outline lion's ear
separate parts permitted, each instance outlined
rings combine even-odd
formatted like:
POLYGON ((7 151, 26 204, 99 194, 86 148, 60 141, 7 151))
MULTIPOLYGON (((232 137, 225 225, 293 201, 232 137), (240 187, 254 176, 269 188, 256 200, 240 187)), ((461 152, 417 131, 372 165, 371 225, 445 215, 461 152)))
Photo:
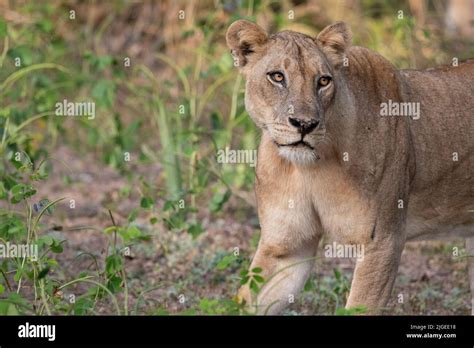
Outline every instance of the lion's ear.
POLYGON ((352 42, 352 33, 348 25, 344 22, 337 22, 333 24, 328 26, 321 31, 318 35, 316 39, 316 43, 320 46, 323 51, 328 59, 334 67, 338 67, 342 63, 346 51, 350 46, 352 42))
POLYGON ((268 39, 267 33, 262 28, 256 24, 246 20, 239 20, 235 22, 228 28, 226 36, 227 43, 234 58, 235 65, 243 69, 249 62, 255 54, 259 52, 268 39))

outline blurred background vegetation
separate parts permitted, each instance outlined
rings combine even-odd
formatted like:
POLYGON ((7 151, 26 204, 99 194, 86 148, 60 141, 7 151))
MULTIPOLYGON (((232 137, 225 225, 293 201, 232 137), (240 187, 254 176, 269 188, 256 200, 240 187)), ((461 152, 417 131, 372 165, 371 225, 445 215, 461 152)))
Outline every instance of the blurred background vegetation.
MULTIPOLYGON (((259 238, 253 191, 253 169, 246 164, 221 164, 216 161, 217 149, 257 149, 260 134, 248 117, 243 106, 244 83, 234 67, 224 39, 227 27, 238 18, 252 19, 270 32, 288 29, 314 35, 336 20, 346 20, 354 31, 354 43, 375 50, 401 68, 424 68, 474 56, 474 1, 289 0, 117 1, 55 1, 45 2, 0 0, 0 242, 38 243, 41 257, 36 263, 21 258, 0 260, 0 314, 94 313, 149 314, 184 313, 237 313, 241 310, 231 299, 240 281, 238 271, 245 268, 259 238), (96 103, 96 116, 93 120, 82 117, 55 117, 55 104, 64 100, 96 103)), ((469 303, 463 278, 464 264, 450 258, 450 244, 423 245, 413 251, 420 264, 435 258, 433 248, 446 251, 435 267, 447 267, 449 275, 419 274, 419 270, 410 269, 417 286, 409 279, 398 284, 398 290, 408 295, 404 306, 391 305, 388 313, 468 313, 469 303), (439 299, 445 291, 453 295, 442 304, 439 299), (426 276, 435 284, 426 284, 426 276)), ((340 314, 348 291, 351 263, 325 263, 307 283, 304 295, 289 313, 340 314)))

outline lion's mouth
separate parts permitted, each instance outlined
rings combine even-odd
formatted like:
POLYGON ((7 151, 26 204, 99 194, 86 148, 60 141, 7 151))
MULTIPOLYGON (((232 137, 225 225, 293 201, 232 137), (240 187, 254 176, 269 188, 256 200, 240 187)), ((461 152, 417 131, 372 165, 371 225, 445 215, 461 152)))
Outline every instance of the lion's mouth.
POLYGON ((296 148, 301 147, 306 147, 312 150, 314 150, 314 149, 310 144, 303 140, 301 140, 294 142, 285 144, 281 144, 276 142, 274 143, 279 147, 292 147, 296 148))

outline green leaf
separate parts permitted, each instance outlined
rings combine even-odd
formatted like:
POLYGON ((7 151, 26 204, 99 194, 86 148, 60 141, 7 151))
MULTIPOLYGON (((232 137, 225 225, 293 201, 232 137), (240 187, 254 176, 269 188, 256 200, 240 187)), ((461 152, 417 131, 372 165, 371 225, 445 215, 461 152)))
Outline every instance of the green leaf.
POLYGON ((38 238, 37 241, 38 246, 41 247, 44 245, 49 246, 52 252, 57 253, 61 253, 63 250, 62 243, 63 242, 59 240, 52 237, 48 235, 45 235, 38 238))
POLYGON ((248 280, 249 282, 250 276, 246 276, 242 278, 240 282, 241 285, 243 285, 247 284, 248 280))
POLYGON ((48 235, 44 235, 42 236, 41 236, 37 239, 37 243, 39 247, 42 247, 44 245, 51 246, 54 242, 54 238, 48 235))
POLYGON ((314 288, 313 280, 312 279, 308 279, 305 284, 304 287, 304 291, 312 291, 314 288))
POLYGON ((138 215, 138 210, 137 208, 133 208, 128 217, 128 222, 132 222, 135 221, 138 215))
POLYGON ((215 111, 211 113, 211 126, 213 130, 218 130, 223 128, 221 118, 222 120, 222 118, 218 112, 215 111))
POLYGON ((32 64, 33 62, 33 54, 31 48, 23 45, 22 46, 18 46, 9 50, 8 52, 8 56, 13 59, 20 58, 21 62, 21 67, 28 66, 32 64))
POLYGON ((54 240, 53 244, 51 246, 51 251, 54 253, 61 253, 63 252, 63 248, 61 242, 57 241, 59 240, 54 240))
POLYGON ((7 25, 6 21, 2 18, 0 18, 0 39, 2 39, 7 36, 8 32, 7 25))
POLYGON ((104 233, 108 234, 111 233, 116 232, 119 228, 116 226, 110 226, 104 229, 104 233))
POLYGON ((204 231, 204 230, 201 224, 199 223, 195 223, 197 224, 193 224, 188 228, 188 232, 193 238, 194 239, 204 231))
POLYGON ((259 291, 259 287, 257 283, 258 282, 256 282, 252 279, 249 286, 250 288, 253 292, 258 293, 259 291))
POLYGON ((0 284, 0 294, 4 293, 5 289, 4 286, 0 284))
POLYGON ((8 193, 3 182, 0 182, 0 199, 5 199, 5 201, 8 197, 8 193))
POLYGON ((9 294, 7 299, 4 299, 0 300, 0 315, 19 315, 20 313, 18 309, 19 308, 28 308, 28 302, 15 292, 9 294))
POLYGON ((38 273, 38 279, 42 279, 43 278, 48 274, 50 269, 49 266, 47 266, 38 273))
POLYGON ((0 315, 4 316, 11 315, 18 315, 19 313, 15 305, 5 300, 0 300, 0 315))
POLYGON ((209 209, 213 212, 218 212, 218 211, 222 210, 223 205, 228 201, 231 196, 231 191, 227 189, 225 193, 216 193, 213 197, 211 201, 209 209))
POLYGON ((113 275, 120 270, 121 270, 122 266, 122 260, 120 256, 121 255, 116 254, 115 255, 111 255, 106 258, 106 272, 109 274, 113 275))
POLYGON ((221 260, 217 265, 217 269, 222 270, 226 268, 233 262, 236 260, 236 256, 232 255, 228 255, 224 256, 221 260))
POLYGON ((48 33, 52 31, 53 25, 52 21, 48 19, 41 19, 37 24, 38 28, 44 32, 48 33))
POLYGON ((14 204, 18 203, 22 200, 32 196, 36 193, 36 190, 30 185, 22 184, 20 183, 11 188, 11 192, 13 196, 11 200, 12 203, 14 204))
POLYGON ((124 231, 124 232, 120 234, 123 236, 124 240, 128 242, 129 241, 136 239, 138 239, 142 234, 141 230, 136 226, 135 225, 131 225, 126 229, 122 229, 119 231, 124 231))
POLYGON ((73 309, 75 315, 83 315, 88 314, 89 310, 93 308, 94 306, 94 302, 93 300, 87 297, 83 297, 85 298, 79 298, 75 303, 73 309))
POLYGON ((95 55, 91 52, 87 52, 84 54, 84 58, 88 60, 95 69, 99 72, 103 71, 105 68, 113 63, 113 57, 107 55, 101 56, 97 56, 95 55))
POLYGON ((99 79, 93 88, 91 94, 95 98, 97 105, 107 108, 111 108, 115 100, 116 91, 116 87, 113 81, 104 79, 99 79))
POLYGON ((20 306, 27 306, 28 304, 27 300, 25 299, 19 294, 15 292, 9 294, 8 299, 10 302, 20 306))
POLYGON ((151 198, 147 197, 142 197, 140 204, 141 207, 147 209, 152 207, 153 205, 153 200, 151 198))
POLYGON ((20 238, 23 236, 25 236, 27 231, 24 222, 15 216, 11 216, 13 217, 8 217, 3 220, 5 221, 0 221, 0 235, 9 239, 15 237, 13 236, 20 238))
POLYGON ((58 266, 58 264, 57 260, 53 259, 49 259, 46 261, 48 265, 53 266, 58 266))
POLYGON ((124 242, 128 243, 133 241, 142 240, 150 240, 150 236, 143 233, 138 226, 134 225, 129 225, 128 227, 124 228, 119 228, 118 231, 120 235, 124 240, 124 242))
POLYGON ((107 284, 107 288, 113 293, 116 293, 120 291, 121 289, 122 282, 122 278, 121 278, 117 276, 113 276, 108 280, 107 284))
POLYGON ((23 274, 24 273, 23 268, 18 268, 13 278, 16 281, 14 282, 18 282, 19 280, 23 274))
POLYGON ((254 275, 253 278, 254 280, 260 283, 263 283, 264 282, 264 278, 263 277, 258 275, 254 275))
POLYGON ((260 273, 262 272, 262 268, 260 267, 256 267, 251 270, 253 273, 260 273))
POLYGON ((166 211, 170 210, 174 208, 174 202, 172 201, 166 201, 163 207, 163 210, 166 211))

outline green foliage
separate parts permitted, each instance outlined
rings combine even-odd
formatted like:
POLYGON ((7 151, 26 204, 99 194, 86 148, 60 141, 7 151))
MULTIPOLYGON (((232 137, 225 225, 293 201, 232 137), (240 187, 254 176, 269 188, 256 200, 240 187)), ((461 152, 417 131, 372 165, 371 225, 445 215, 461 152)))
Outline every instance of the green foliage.
POLYGON ((312 276, 307 280, 304 286, 303 291, 308 295, 313 305, 313 311, 320 313, 332 313, 336 315, 348 315, 363 314, 365 309, 363 308, 354 308, 347 310, 344 308, 350 289, 350 281, 347 275, 335 268, 334 267, 332 276, 324 276, 316 280, 312 276))
POLYGON ((347 309, 342 307, 337 309, 335 314, 338 315, 350 316, 353 315, 360 315, 366 313, 366 309, 367 310, 365 306, 361 305, 356 307, 347 309))
POLYGON ((229 267, 233 262, 237 260, 237 256, 236 256, 233 254, 229 255, 227 255, 223 257, 217 265, 217 269, 222 270, 223 270, 229 267))
POLYGON ((199 306, 199 314, 206 315, 238 315, 242 313, 243 309, 243 305, 238 303, 233 300, 202 299, 199 303, 198 308, 199 306))
POLYGON ((221 193, 219 192, 215 194, 214 195, 211 200, 209 208, 211 212, 217 212, 222 210, 223 206, 229 199, 231 195, 231 191, 226 189, 225 193, 221 193))
POLYGON ((241 285, 248 285, 252 292, 256 294, 258 294, 260 290, 261 285, 265 282, 265 279, 259 274, 262 272, 262 268, 257 267, 250 270, 251 271, 245 270, 241 270, 240 274, 242 278, 240 282, 241 285))

